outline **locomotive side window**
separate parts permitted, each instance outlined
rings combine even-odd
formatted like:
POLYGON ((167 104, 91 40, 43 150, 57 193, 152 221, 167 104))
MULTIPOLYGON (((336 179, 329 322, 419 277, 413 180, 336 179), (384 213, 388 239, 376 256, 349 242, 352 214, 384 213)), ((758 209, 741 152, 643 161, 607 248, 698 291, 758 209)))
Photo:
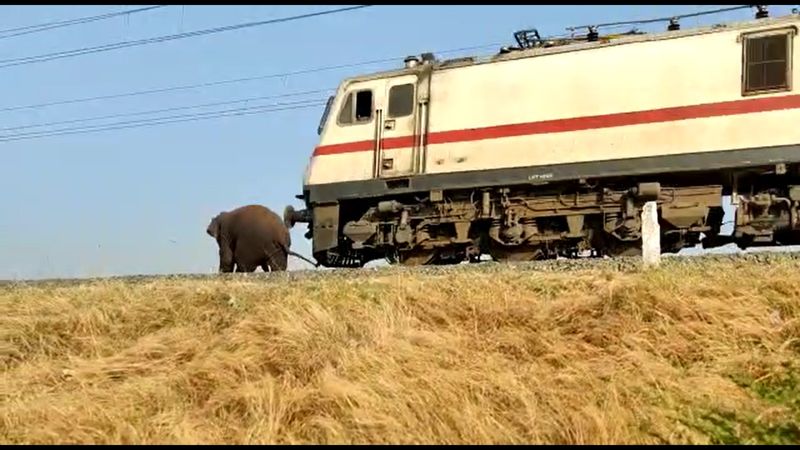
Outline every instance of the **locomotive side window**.
POLYGON ((414 102, 414 84, 410 84, 397 85, 390 88, 389 94, 388 117, 393 118, 408 116, 413 112, 414 102))
POLYGON ((331 108, 335 99, 335 96, 330 96, 327 101, 325 108, 319 122, 317 133, 321 135, 329 116, 331 108))
POLYGON ((782 33, 783 34, 744 38, 745 49, 744 86, 744 93, 749 94, 770 91, 789 89, 789 80, 791 47, 790 34, 782 33))
POLYGON ((372 91, 368 90, 356 92, 356 103, 355 122, 367 122, 371 120, 373 103, 372 98, 372 91))
POLYGON ((343 125, 371 121, 372 117, 373 102, 371 89, 348 94, 348 95, 340 111, 338 118, 338 122, 343 125))
POLYGON ((353 113, 352 112, 353 109, 352 104, 352 94, 348 94, 345 102, 342 107, 337 121, 341 124, 350 124, 353 122, 352 117, 353 113))

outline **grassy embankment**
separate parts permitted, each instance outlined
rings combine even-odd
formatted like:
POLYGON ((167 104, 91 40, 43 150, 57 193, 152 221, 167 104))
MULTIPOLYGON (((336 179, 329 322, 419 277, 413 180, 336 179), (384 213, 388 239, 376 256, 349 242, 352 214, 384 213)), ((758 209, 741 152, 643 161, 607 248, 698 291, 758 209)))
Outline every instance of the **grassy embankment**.
POLYGON ((0 286, 0 443, 253 443, 421 442, 444 443, 737 443, 800 443, 800 261, 777 257, 766 261, 670 262, 654 272, 593 268, 543 272, 490 264, 456 269, 449 273, 380 270, 367 277, 328 276, 302 280, 244 278, 142 282, 103 281, 67 287, 0 286))

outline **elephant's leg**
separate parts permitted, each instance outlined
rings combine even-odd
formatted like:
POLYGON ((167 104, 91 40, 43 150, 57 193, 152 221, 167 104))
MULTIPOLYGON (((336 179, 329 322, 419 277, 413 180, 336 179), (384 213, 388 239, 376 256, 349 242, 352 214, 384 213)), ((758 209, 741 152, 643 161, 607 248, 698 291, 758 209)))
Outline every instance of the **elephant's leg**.
POLYGON ((248 264, 244 263, 240 264, 237 263, 237 265, 236 272, 243 273, 245 273, 254 272, 258 266, 253 264, 248 264))
POLYGON ((279 271, 286 271, 288 266, 288 255, 283 254, 278 257, 274 259, 276 259, 274 266, 274 270, 279 271))
POLYGON ((225 245, 220 245, 219 256, 220 260, 219 267, 219 272, 226 273, 230 273, 234 271, 234 256, 232 251, 229 247, 225 245))
POLYGON ((268 263, 272 270, 273 271, 285 271, 287 268, 287 264, 288 256, 287 252, 283 246, 277 244, 269 248, 267 252, 269 256, 268 259, 268 263))

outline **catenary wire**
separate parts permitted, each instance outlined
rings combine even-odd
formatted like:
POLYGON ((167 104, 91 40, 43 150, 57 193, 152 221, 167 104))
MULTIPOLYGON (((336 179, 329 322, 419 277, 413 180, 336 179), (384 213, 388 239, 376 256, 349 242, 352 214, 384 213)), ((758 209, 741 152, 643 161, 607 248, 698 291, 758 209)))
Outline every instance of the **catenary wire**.
POLYGON ((213 112, 162 117, 145 120, 124 122, 90 127, 79 127, 33 133, 28 133, 5 136, 0 136, 0 142, 6 142, 51 137, 78 134, 85 134, 97 132, 137 128, 183 122, 188 122, 226 117, 239 116, 281 111, 305 109, 315 107, 324 106, 325 102, 318 101, 313 103, 303 104, 264 105, 226 110, 213 112))
MULTIPOLYGON (((96 100, 124 96, 141 95, 158 92, 219 84, 238 82, 274 77, 285 76, 314 71, 330 70, 335 68, 371 64, 396 60, 397 59, 385 59, 311 69, 280 74, 244 78, 191 85, 177 86, 147 91, 143 91, 105 96, 101 96, 63 101, 37 105, 27 105, 0 109, 0 111, 7 110, 28 108, 58 104, 96 100)), ((141 115, 170 111, 245 102, 254 100, 304 94, 302 93, 291 93, 282 95, 258 97, 197 105, 193 105, 130 113, 125 113, 55 122, 6 128, 1 130, 8 130, 41 127, 58 124, 77 123, 111 118, 141 115)), ((689 17, 742 9, 746 7, 734 7, 681 15, 677 17, 689 17)), ((610 23, 601 25, 610 26, 639 23, 647 23, 659 21, 664 19, 649 19, 651 20, 610 23)), ((500 45, 498 44, 489 44, 480 46, 470 47, 439 52, 444 53, 500 45)), ((80 128, 75 130, 71 129, 37 132, 42 133, 80 132, 80 128)), ((13 139, 19 135, 10 135, 5 140, 13 139)), ((308 91, 305 93, 311 93, 315 91, 308 91)), ((330 90, 318 90, 317 92, 330 90)))
MULTIPOLYGON (((94 101, 153 94, 204 87, 244 82, 270 78, 286 77, 296 75, 346 68, 396 61, 399 57, 321 67, 290 72, 208 82, 129 92, 125 93, 96 96, 27 105, 19 105, 0 108, 0 112, 39 108, 94 101)), ((502 45, 504 43, 494 43, 482 45, 435 52, 442 54, 476 49, 480 49, 502 45)), ((682 15, 676 17, 689 17, 745 8, 741 6, 726 8, 682 15)), ((662 21, 666 19, 660 18, 641 21, 632 21, 601 24, 603 26, 617 26, 628 23, 640 23, 662 21)), ((574 30, 581 27, 568 27, 567 30, 574 30)))
MULTIPOLYGON (((146 95, 198 88, 252 81, 271 78, 278 78, 345 68, 349 68, 396 61, 401 57, 374 60, 313 68, 281 73, 216 81, 201 83, 175 86, 115 94, 87 97, 35 104, 13 106, 0 108, 0 112, 39 108, 119 98, 146 95)), ((495 43, 434 52, 441 54, 453 53, 461 51, 481 49, 503 45, 503 43, 495 43)), ((739 6, 687 14, 678 17, 688 17, 728 11, 729 10, 740 9, 744 7, 739 6)), ((646 21, 634 21, 600 24, 604 26, 619 26, 619 24, 648 22, 646 21)), ((663 21, 663 17, 658 19, 649 19, 650 22, 663 21)), ((568 27, 569 31, 582 27, 568 27)))
POLYGON ((226 113, 235 111, 257 109, 266 107, 279 106, 290 106, 303 104, 311 102, 315 104, 322 103, 323 99, 307 99, 297 101, 264 105, 246 106, 237 108, 215 111, 201 112, 149 118, 124 121, 109 124, 89 125, 82 126, 40 131, 17 133, 4 135, 0 134, 0 138, 7 138, 34 135, 55 132, 82 130, 86 130, 114 125, 125 125, 168 119, 208 115, 212 115, 220 113, 226 113))
POLYGON ((58 121, 31 124, 25 125, 0 128, 0 132, 67 124, 80 123, 117 118, 137 116, 167 112, 208 107, 225 105, 277 98, 281 98, 323 93, 335 91, 335 88, 323 89, 291 92, 282 94, 276 94, 264 96, 249 97, 240 99, 189 105, 149 110, 87 117, 58 121))
MULTIPOLYGON (((320 72, 401 61, 407 55, 396 57, 318 67, 285 72, 239 78, 212 81, 208 82, 173 86, 105 95, 86 97, 34 104, 10 106, 0 108, 0 112, 6 112, 30 109, 38 109, 47 107, 114 99, 147 95, 223 85, 240 83, 275 78, 283 78, 320 72)), ((447 54, 473 50, 477 50, 500 46, 503 43, 493 43, 434 52, 438 54, 447 54)))
POLYGON ((207 29, 149 38, 90 47, 25 57, 0 60, 0 68, 4 68, 21 65, 30 64, 78 56, 115 50, 125 48, 146 45, 224 32, 274 24, 345 12, 368 7, 373 5, 360 5, 354 6, 284 17, 275 19, 243 23, 207 29))
POLYGON ((595 25, 584 25, 567 27, 567 31, 573 31, 577 29, 587 28, 593 26, 597 28, 627 25, 634 25, 655 23, 668 21, 674 18, 677 19, 697 17, 705 15, 715 14, 739 10, 752 8, 754 5, 738 5, 738 6, 695 12, 697 13, 690 13, 658 18, 638 20, 603 23, 595 25))
POLYGON ((97 51, 106 51, 115 49, 163 42, 171 40, 180 39, 235 30, 252 27, 303 19, 323 15, 333 14, 371 6, 373 5, 358 5, 360 6, 349 7, 291 16, 261 21, 250 22, 207 29, 142 39, 134 41, 126 41, 92 47, 85 47, 77 49, 63 51, 46 54, 0 60, 0 63, 29 60, 43 60, 58 59, 54 57, 64 57, 87 52, 93 53, 97 51))
POLYGON ((49 30, 84 24, 113 18, 121 16, 136 14, 162 8, 170 5, 157 5, 153 6, 116 12, 78 18, 61 21, 51 22, 8 29, 0 30, 0 40, 49 30))

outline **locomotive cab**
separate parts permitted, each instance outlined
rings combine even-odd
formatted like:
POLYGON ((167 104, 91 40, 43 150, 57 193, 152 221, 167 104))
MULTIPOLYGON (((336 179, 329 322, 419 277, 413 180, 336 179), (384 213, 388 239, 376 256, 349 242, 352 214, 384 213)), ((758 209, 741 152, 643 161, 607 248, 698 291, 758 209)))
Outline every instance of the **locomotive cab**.
POLYGON ((418 77, 414 74, 405 74, 386 78, 343 82, 325 115, 319 130, 320 140, 313 157, 326 155, 325 166, 317 165, 317 158, 312 158, 305 180, 305 184, 320 184, 379 177, 388 178, 407 175, 414 171, 415 161, 412 152, 398 152, 399 148, 412 146, 416 124, 416 92, 418 77), (353 164, 352 156, 359 152, 359 164, 353 164), (368 160, 372 160, 371 164, 362 164, 368 160))
MULTIPOLYGON (((321 197, 310 192, 309 186, 314 186, 315 193, 324 195, 328 185, 334 192, 336 183, 370 180, 402 183, 404 179, 422 170, 422 160, 419 153, 422 122, 427 100, 424 87, 420 90, 420 83, 430 71, 427 67, 433 60, 429 57, 423 57, 424 63, 415 57, 408 57, 402 70, 344 80, 340 85, 335 95, 329 98, 318 125, 319 144, 313 151, 304 176, 304 194, 297 197, 305 200, 307 209, 296 211, 288 205, 283 215, 287 226, 291 227, 298 223, 309 223, 306 237, 319 236, 323 229, 338 228, 330 222, 338 220, 338 200, 359 198, 358 192, 338 198, 336 202, 319 201, 321 197), (315 211, 322 216, 318 222, 311 211, 315 211), (315 224, 330 223, 327 227, 318 226, 315 232, 315 224), (324 219, 326 211, 330 211, 328 220, 324 219)), ((314 254, 318 255, 336 245, 335 239, 331 234, 327 240, 314 239, 314 254)))

